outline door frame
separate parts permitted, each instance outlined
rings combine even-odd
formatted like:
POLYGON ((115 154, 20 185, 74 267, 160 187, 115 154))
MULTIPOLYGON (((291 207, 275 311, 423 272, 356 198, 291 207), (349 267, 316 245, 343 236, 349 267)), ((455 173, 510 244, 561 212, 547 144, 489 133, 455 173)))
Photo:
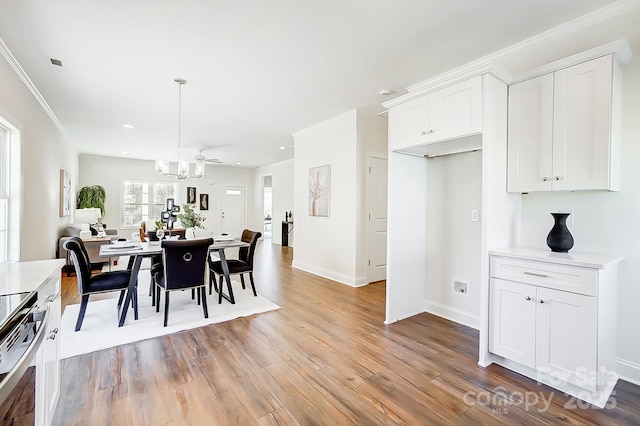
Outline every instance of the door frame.
MULTIPOLYGON (((387 162, 387 174, 388 172, 388 157, 387 153, 373 152, 367 153, 366 166, 366 209, 364 218, 366 222, 365 231, 365 259, 366 281, 365 285, 375 281, 371 281, 371 269, 370 260, 372 256, 372 245, 371 236, 373 231, 372 227, 372 223, 368 216, 371 210, 370 188, 371 180, 369 171, 372 166, 372 158, 382 159, 387 162)), ((387 210, 388 208, 388 200, 387 202, 387 210)), ((387 192, 388 190, 388 183, 387 185, 387 192)))

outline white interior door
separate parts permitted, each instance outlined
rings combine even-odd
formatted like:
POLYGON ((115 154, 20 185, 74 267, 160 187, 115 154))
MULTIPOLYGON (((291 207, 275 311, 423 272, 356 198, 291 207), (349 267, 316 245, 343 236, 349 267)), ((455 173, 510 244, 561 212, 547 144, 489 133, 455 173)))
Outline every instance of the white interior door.
POLYGON ((221 210, 221 233, 225 233, 231 236, 240 237, 246 225, 246 191, 244 187, 238 186, 224 186, 222 191, 221 210))
POLYGON ((386 265, 387 261, 386 257, 387 241, 387 170, 388 168, 386 159, 373 156, 369 158, 368 201, 369 208, 368 219, 368 282, 380 281, 386 279, 386 265))

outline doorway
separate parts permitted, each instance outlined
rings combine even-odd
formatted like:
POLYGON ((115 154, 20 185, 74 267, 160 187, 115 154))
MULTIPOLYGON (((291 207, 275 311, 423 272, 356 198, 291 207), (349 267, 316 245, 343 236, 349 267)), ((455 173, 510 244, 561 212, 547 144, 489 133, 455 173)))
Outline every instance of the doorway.
POLYGON ((368 172, 367 187, 368 199, 367 246, 368 265, 367 270, 367 280, 369 283, 386 279, 387 220, 387 159, 380 156, 371 155, 368 159, 368 172))
POLYGON ((272 176, 263 176, 263 239, 272 239, 272 176))
POLYGON ((225 186, 222 188, 221 217, 221 233, 236 237, 240 237, 245 228, 246 220, 246 191, 245 187, 239 186, 225 186))

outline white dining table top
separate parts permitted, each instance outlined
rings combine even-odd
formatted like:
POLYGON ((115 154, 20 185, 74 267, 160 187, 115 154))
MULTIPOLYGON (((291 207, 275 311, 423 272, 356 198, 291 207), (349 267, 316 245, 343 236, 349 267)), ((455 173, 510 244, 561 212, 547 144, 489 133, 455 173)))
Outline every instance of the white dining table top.
MULTIPOLYGON (((111 257, 120 256, 141 255, 148 256, 162 253, 162 248, 160 242, 135 242, 129 241, 123 243, 120 247, 118 243, 112 244, 105 244, 100 247, 99 257, 111 257)), ((227 241, 215 241, 210 247, 210 250, 219 251, 227 248, 242 247, 247 247, 251 244, 239 240, 227 241)))

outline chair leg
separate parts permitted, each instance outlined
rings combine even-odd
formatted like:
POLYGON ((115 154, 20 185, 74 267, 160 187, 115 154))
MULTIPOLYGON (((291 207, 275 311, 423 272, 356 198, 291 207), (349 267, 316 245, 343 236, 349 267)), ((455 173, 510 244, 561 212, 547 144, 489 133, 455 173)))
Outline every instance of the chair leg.
POLYGON ((150 290, 150 294, 152 301, 152 306, 155 306, 156 296, 156 287, 157 285, 154 278, 152 277, 151 281, 150 290))
POLYGON ((242 289, 243 289, 247 288, 245 287, 244 274, 240 274, 241 283, 242 285, 242 289))
POLYGON ((80 330, 82 325, 87 306, 88 304, 89 296, 88 294, 86 295, 82 295, 80 308, 76 325, 75 330, 76 332, 80 330))
POLYGON ((124 290, 121 290, 117 306, 119 311, 125 296, 126 289, 122 289, 124 290))
POLYGON ((167 327, 168 320, 169 302, 169 291, 165 291, 165 302, 164 321, 164 327, 167 327))
POLYGON ((155 289, 156 295, 156 302, 155 304, 156 308, 156 312, 158 313, 160 309, 160 300, 161 290, 158 288, 155 289))
POLYGON ((250 283, 251 283, 252 288, 254 296, 258 297, 257 296, 257 293, 255 287, 254 281, 253 274, 252 272, 249 272, 250 283))
POLYGON ((204 315, 204 318, 208 318, 208 310, 206 298, 206 287, 204 286, 197 290, 199 290, 199 295, 202 294, 202 303, 204 315))

